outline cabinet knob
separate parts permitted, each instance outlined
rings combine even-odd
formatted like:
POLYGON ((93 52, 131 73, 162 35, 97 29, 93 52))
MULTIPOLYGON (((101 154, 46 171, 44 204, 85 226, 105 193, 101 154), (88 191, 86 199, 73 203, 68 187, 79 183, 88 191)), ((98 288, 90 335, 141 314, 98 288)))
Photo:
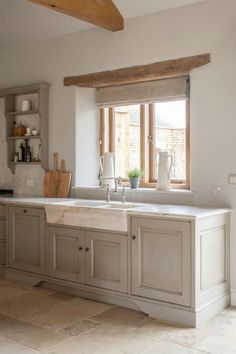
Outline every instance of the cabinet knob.
POLYGON ((23 213, 27 213, 27 210, 25 209, 24 208, 23 213))
POLYGON ((135 234, 134 236, 133 234, 132 239, 135 240, 136 238, 135 234))
POLYGON ((85 250, 86 250, 87 253, 89 250, 89 248, 87 246, 85 250))
POLYGON ((79 251, 82 251, 83 249, 83 247, 79 247, 79 251))

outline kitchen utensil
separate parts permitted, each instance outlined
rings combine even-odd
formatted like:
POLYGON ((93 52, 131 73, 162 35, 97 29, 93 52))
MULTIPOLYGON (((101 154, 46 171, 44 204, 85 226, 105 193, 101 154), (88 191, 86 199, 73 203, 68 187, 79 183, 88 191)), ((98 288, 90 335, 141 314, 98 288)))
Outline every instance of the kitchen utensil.
POLYGON ((168 151, 163 151, 159 149, 156 149, 157 153, 159 156, 158 169, 157 188, 159 190, 167 190, 171 189, 171 181, 170 176, 172 165, 172 156, 168 154, 168 151))
POLYGON ((29 100, 23 100, 22 103, 22 109, 21 107, 22 111, 26 112, 24 111, 30 111, 31 109, 31 101, 29 100))
POLYGON ((32 135, 34 136, 38 135, 39 131, 38 133, 38 130, 34 129, 32 131, 32 135))
POLYGON ((32 128, 28 127, 26 129, 26 135, 31 135, 31 129, 32 128))
POLYGON ((58 153, 53 153, 53 169, 52 171, 48 171, 45 173, 44 186, 44 196, 47 197, 56 197, 57 195, 57 190, 59 175, 60 174, 58 170, 57 172, 58 158, 58 153))
POLYGON ((100 157, 100 161, 101 179, 101 184, 102 186, 109 185, 111 189, 115 187, 115 183, 114 178, 115 178, 114 161, 114 153, 109 152, 105 152, 103 156, 100 157))
POLYGON ((25 126, 17 126, 19 127, 15 127, 13 132, 14 136, 24 136, 26 134, 26 130, 25 126))
POLYGON ((70 189, 71 180, 71 176, 72 176, 71 172, 66 172, 65 169, 65 160, 61 160, 61 169, 59 173, 57 188, 57 197, 62 198, 68 198, 70 189))

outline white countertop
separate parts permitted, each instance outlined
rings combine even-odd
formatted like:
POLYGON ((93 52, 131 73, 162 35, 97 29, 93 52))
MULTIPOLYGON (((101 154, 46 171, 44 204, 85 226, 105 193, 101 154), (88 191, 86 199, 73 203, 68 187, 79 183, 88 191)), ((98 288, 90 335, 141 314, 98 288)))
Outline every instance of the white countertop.
MULTIPOLYGON (((144 203, 131 209, 126 210, 127 214, 131 215, 135 214, 154 215, 170 216, 183 217, 191 219, 205 217, 222 213, 227 213, 231 211, 231 208, 209 208, 193 206, 177 205, 155 204, 150 204, 144 203)), ((78 206, 69 205, 68 201, 69 202, 76 201, 83 203, 83 200, 79 199, 75 199, 69 198, 65 199, 61 198, 52 198, 21 196, 6 197, 2 196, 0 199, 0 203, 7 204, 27 205, 34 206, 38 206, 55 205, 55 207, 60 206, 65 206, 71 208, 77 208, 78 206)))

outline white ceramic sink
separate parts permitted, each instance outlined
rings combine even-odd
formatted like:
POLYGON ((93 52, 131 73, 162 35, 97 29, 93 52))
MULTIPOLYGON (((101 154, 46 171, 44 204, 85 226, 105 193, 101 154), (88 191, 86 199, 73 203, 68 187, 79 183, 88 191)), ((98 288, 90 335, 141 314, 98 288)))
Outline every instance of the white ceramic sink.
POLYGON ((51 224, 57 224, 90 228, 124 232, 127 232, 127 211, 142 204, 130 203, 112 202, 108 203, 104 201, 92 200, 73 200, 71 201, 60 202, 44 206, 45 207, 47 218, 47 222, 51 224))
POLYGON ((138 207, 139 206, 141 205, 136 203, 132 203, 126 202, 128 203, 109 203, 99 207, 104 208, 119 210, 126 210, 138 207))
POLYGON ((106 203, 105 201, 93 200, 73 200, 71 201, 67 201, 55 203, 57 205, 73 206, 90 207, 97 207, 106 205, 106 203))

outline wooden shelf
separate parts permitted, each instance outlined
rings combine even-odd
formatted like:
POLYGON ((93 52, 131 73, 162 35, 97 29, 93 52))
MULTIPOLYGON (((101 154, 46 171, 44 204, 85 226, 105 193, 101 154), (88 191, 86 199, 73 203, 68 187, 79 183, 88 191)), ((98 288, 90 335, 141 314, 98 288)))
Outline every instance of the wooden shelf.
POLYGON ((18 116, 16 115, 20 116, 27 115, 39 114, 39 111, 37 110, 34 110, 30 111, 22 111, 10 112, 6 112, 6 116, 18 116))
POLYGON ((36 139, 41 139, 40 135, 29 135, 25 136, 13 136, 7 137, 7 140, 21 140, 36 139))
POLYGON ((48 134, 49 128, 48 124, 49 118, 49 91, 50 85, 46 83, 39 83, 37 84, 4 89, 0 89, 0 97, 4 98, 5 107, 6 127, 7 155, 7 160, 8 166, 14 175, 16 165, 41 165, 43 169, 48 170, 48 134), (27 140, 36 141, 36 145, 39 141, 41 145, 41 162, 14 162, 14 158, 17 146, 17 142, 27 140), (36 136, 32 135, 26 136, 12 136, 14 127, 14 121, 17 120, 17 116, 28 116, 28 120, 37 119, 37 128, 41 134, 36 136), (29 111, 21 111, 21 105, 23 98, 20 96, 24 96, 29 94, 29 99, 34 103, 33 108, 29 111), (32 94, 34 97, 30 98, 32 94))
POLYGON ((30 165, 40 165, 41 163, 41 161, 37 161, 39 162, 11 162, 8 164, 13 165, 27 165, 25 164, 30 165))

